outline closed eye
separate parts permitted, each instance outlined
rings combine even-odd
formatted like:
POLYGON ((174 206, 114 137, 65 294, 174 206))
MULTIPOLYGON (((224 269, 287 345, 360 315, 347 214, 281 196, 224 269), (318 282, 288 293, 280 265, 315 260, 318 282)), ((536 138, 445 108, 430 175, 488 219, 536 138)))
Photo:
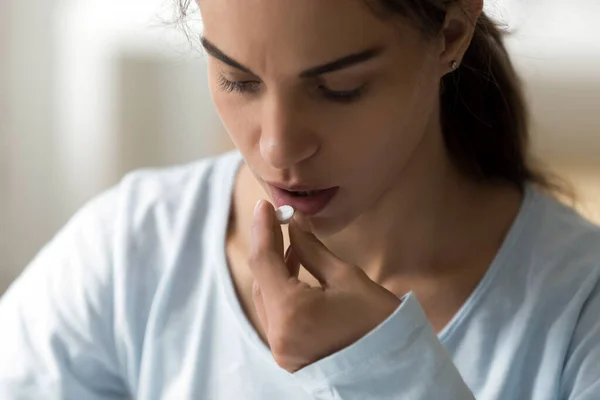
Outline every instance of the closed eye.
POLYGON ((245 81, 232 81, 226 78, 221 74, 218 79, 218 84, 220 89, 225 92, 230 93, 236 92, 239 93, 256 93, 260 88, 260 82, 251 80, 245 81))
POLYGON ((324 85, 319 85, 318 88, 324 98, 331 101, 342 103, 349 103, 358 100, 363 94, 366 88, 366 85, 361 86, 354 89, 348 90, 332 90, 328 88, 324 85))
MULTIPOLYGON (((354 89, 348 90, 333 90, 322 84, 318 84, 317 89, 320 96, 329 101, 340 103, 350 103, 359 99, 365 91, 367 85, 363 85, 354 89)), ((227 93, 250 94, 257 93, 260 89, 261 82, 256 80, 236 81, 230 80, 221 74, 218 76, 218 85, 221 90, 227 93)))

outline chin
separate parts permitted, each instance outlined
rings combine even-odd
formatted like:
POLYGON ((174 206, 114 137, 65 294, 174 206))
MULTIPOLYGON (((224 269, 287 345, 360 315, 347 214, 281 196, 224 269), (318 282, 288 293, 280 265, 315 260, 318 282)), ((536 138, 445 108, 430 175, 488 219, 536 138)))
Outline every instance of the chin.
POLYGON ((323 239, 330 237, 344 230, 353 220, 344 215, 336 214, 327 214, 325 215, 316 215, 309 218, 312 230, 312 231, 318 238, 323 239))

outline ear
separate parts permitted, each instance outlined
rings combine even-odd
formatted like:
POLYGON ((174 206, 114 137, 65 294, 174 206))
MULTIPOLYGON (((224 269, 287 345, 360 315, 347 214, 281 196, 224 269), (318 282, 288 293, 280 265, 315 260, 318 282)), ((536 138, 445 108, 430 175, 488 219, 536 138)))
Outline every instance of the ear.
POLYGON ((459 65, 472 40, 477 21, 483 9, 483 0, 455 0, 449 4, 443 28, 441 32, 443 44, 440 59, 443 74, 453 71, 452 64, 455 60, 459 65))

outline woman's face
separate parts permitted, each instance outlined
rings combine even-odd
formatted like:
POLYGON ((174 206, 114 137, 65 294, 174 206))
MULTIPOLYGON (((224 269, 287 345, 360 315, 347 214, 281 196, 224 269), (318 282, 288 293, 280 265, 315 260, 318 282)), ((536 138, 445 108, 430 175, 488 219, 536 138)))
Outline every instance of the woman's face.
POLYGON ((291 203, 328 231, 339 230, 372 207, 393 187, 415 159, 428 156, 424 138, 435 130, 440 76, 439 45, 437 40, 428 40, 414 27, 399 20, 381 20, 363 0, 199 0, 204 26, 204 44, 209 53, 209 78, 212 95, 222 121, 252 172, 276 204, 291 203), (328 189, 306 196, 294 192, 328 189))

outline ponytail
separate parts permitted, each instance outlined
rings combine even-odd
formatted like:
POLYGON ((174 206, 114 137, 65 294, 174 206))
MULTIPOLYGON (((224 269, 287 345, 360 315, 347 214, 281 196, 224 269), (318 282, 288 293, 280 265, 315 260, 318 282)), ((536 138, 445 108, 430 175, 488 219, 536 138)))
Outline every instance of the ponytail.
POLYGON ((477 23, 471 44, 464 57, 458 70, 445 76, 442 81, 441 107, 443 132, 446 145, 455 163, 466 173, 476 179, 508 182, 522 189, 527 181, 544 181, 527 165, 528 145, 528 115, 519 81, 503 42, 502 33, 494 22, 487 15, 482 14, 477 23))
MULTIPOLYGON (((528 111, 525 102, 521 84, 504 44, 504 33, 492 19, 482 12, 476 24, 472 41, 461 62, 460 68, 444 77, 441 83, 441 120, 445 144, 455 164, 467 175, 474 179, 483 181, 509 183, 523 191, 526 183, 533 183, 548 191, 570 195, 569 191, 559 179, 536 171, 531 164, 529 149, 528 111)), ((442 28, 446 15, 448 4, 457 0, 378 0, 380 7, 377 12, 384 17, 397 13, 413 21, 428 35, 437 35, 442 28)))

